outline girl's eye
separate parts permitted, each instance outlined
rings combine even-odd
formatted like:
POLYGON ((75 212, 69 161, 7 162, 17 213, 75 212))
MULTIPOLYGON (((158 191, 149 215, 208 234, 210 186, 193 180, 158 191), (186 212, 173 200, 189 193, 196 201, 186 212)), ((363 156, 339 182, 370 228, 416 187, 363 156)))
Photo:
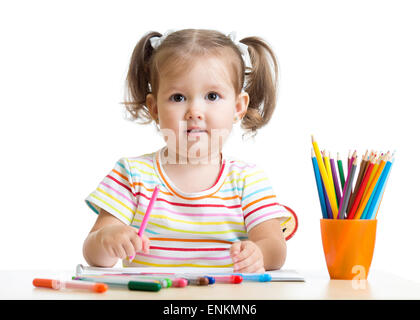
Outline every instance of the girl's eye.
POLYGON ((185 100, 185 97, 183 95, 179 94, 175 94, 171 96, 170 99, 172 101, 177 102, 181 102, 185 100))
POLYGON ((218 100, 219 96, 217 93, 212 92, 207 95, 207 96, 210 101, 214 101, 218 100))

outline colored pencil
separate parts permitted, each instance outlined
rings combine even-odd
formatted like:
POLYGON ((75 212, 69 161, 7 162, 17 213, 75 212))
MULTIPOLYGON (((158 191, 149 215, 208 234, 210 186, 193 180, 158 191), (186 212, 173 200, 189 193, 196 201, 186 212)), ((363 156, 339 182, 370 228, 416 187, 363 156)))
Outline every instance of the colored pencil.
POLYGON ((326 219, 328 218, 328 215, 326 206, 325 201, 323 188, 320 174, 318 166, 315 155, 313 149, 311 149, 311 155, 314 172, 317 187, 321 208, 323 218, 326 219))
POLYGON ((380 172, 379 175, 379 176, 373 187, 373 190, 369 197, 368 201, 366 205, 360 218, 361 219, 366 219, 369 211, 369 209, 372 204, 373 199, 380 182, 381 176, 382 175, 385 164, 387 161, 389 157, 388 152, 384 157, 378 170, 380 172))
POLYGON ((318 145, 313 135, 311 137, 313 146, 321 176, 325 186, 328 199, 329 202, 331 206, 332 214, 333 212, 333 217, 336 218, 338 213, 338 207, 336 202, 334 193, 333 188, 329 183, 329 182, 327 174, 319 149, 318 145))
POLYGON ((345 180, 344 172, 342 162, 339 156, 339 153, 337 153, 337 164, 339 172, 341 185, 342 190, 344 190, 345 180))
POLYGON ((334 158, 333 160, 330 155, 330 164, 335 190, 337 201, 338 205, 340 203, 341 199, 341 191, 337 176, 337 175, 334 158))
POLYGON ((375 220, 379 209, 380 203, 382 199, 385 188, 388 181, 390 172, 392 168, 394 162, 394 158, 391 159, 393 160, 387 161, 387 163, 383 171, 383 175, 381 175, 380 181, 371 205, 367 214, 367 219, 372 219, 374 215, 375 216, 375 220))
POLYGON ((357 151, 349 151, 347 162, 347 175, 345 175, 342 161, 338 152, 336 160, 332 157, 330 153, 324 150, 320 152, 319 147, 313 135, 311 135, 313 148, 311 151, 311 157, 315 178, 323 219, 376 219, 383 196, 384 192, 394 160, 394 154, 390 155, 389 150, 386 154, 367 150, 361 160, 359 170, 357 160, 357 151))
POLYGON ((371 178, 374 174, 374 176, 369 187, 367 188, 369 188, 362 198, 361 204, 360 204, 358 210, 357 208, 355 219, 361 219, 364 210, 367 204, 378 181, 386 162, 385 161, 381 161, 381 162, 376 168, 376 170, 375 175, 373 172, 375 169, 375 167, 372 171, 371 178))
POLYGON ((320 181, 322 182, 323 190, 324 200, 326 205, 328 218, 330 219, 334 219, 334 218, 330 203, 328 199, 328 197, 325 186, 323 182, 324 181, 320 181))
POLYGON ((347 219, 353 219, 355 216, 356 211, 360 203, 361 199, 362 196, 365 189, 371 173, 373 168, 373 162, 370 162, 366 173, 361 184, 360 188, 357 190, 355 190, 355 194, 357 191, 356 197, 347 217, 347 219))
MULTIPOLYGON (((366 150, 361 162, 358 175, 354 189, 354 190, 358 190, 363 179, 367 165, 368 161, 367 162, 368 156, 368 150, 366 150)), ((351 192, 348 207, 349 208, 353 205, 356 194, 353 192, 351 192)))
POLYGON ((351 169, 349 174, 347 177, 344 188, 342 200, 340 204, 339 213, 338 215, 340 220, 344 218, 345 211, 346 212, 350 195, 350 190, 352 189, 352 185, 355 173, 357 166, 357 156, 356 158, 351 160, 351 169))
MULTIPOLYGON (((337 206, 338 207, 337 195, 336 194, 334 185, 332 172, 330 162, 329 154, 325 151, 324 152, 324 160, 328 175, 330 185, 332 186, 332 189, 337 206)), ((337 212, 338 214, 338 211, 337 212)))
POLYGON ((364 199, 367 192, 376 174, 377 169, 378 170, 381 159, 382 161, 381 157, 377 158, 377 154, 376 151, 373 157, 374 166, 373 167, 372 172, 369 179, 365 190, 363 195, 362 196, 362 200, 364 199))
POLYGON ((351 150, 349 150, 347 161, 347 171, 348 175, 349 175, 351 167, 350 168, 351 164, 350 164, 351 162, 351 158, 352 158, 351 154, 351 150))

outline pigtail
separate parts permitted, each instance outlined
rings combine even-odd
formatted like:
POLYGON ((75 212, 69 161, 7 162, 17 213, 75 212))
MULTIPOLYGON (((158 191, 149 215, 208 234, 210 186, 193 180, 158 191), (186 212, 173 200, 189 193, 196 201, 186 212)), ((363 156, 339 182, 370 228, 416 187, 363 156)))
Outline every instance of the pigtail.
POLYGON ((249 94, 250 99, 247 111, 240 126, 253 136, 255 136, 257 130, 267 124, 271 118, 276 105, 277 96, 278 74, 278 65, 276 57, 273 51, 267 43, 262 39, 258 37, 247 37, 240 41, 248 46, 248 48, 252 64, 252 70, 246 76, 247 85, 244 90, 249 94))
POLYGON ((147 94, 151 93, 150 86, 151 79, 150 70, 150 62, 154 50, 150 43, 150 38, 157 36, 163 36, 157 32, 150 32, 141 38, 135 47, 132 54, 126 80, 126 87, 125 100, 123 103, 134 120, 141 120, 140 124, 148 124, 154 120, 153 117, 145 104, 147 94))

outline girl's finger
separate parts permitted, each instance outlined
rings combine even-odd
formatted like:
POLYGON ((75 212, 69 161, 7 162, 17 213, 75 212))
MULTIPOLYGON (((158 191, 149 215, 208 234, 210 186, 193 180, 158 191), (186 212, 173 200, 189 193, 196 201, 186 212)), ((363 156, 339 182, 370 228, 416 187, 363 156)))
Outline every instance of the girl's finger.
POLYGON ((144 253, 149 254, 150 250, 150 242, 149 238, 145 238, 144 240, 143 238, 143 249, 144 253))
POLYGON ((120 245, 116 247, 115 246, 114 250, 116 254, 117 257, 121 259, 125 259, 127 255, 126 256, 125 251, 123 247, 121 246, 123 245, 120 245))
POLYGON ((136 234, 130 238, 131 243, 135 251, 135 253, 139 252, 143 252, 143 245, 142 238, 141 238, 136 234))
POLYGON ((242 260, 234 264, 234 271, 248 272, 245 270, 256 263, 258 261, 258 257, 255 255, 249 255, 249 256, 242 260))
POLYGON ((234 262, 236 263, 241 261, 245 259, 253 254, 255 250, 255 247, 251 245, 247 244, 244 244, 242 247, 242 251, 234 258, 234 262))
POLYGON ((118 250, 117 250, 114 248, 110 248, 109 251, 111 254, 111 256, 116 257, 118 258, 119 256, 118 250))
POLYGON ((235 257, 236 256, 240 253, 241 247, 241 241, 238 241, 233 243, 230 249, 230 253, 231 257, 235 257))
POLYGON ((122 244, 122 247, 124 251, 124 255, 122 259, 129 259, 130 261, 135 258, 136 252, 134 248, 134 247, 131 242, 127 242, 122 244))
POLYGON ((256 273, 258 269, 259 268, 254 265, 250 265, 246 267, 239 270, 239 272, 244 273, 256 273))
POLYGON ((240 269, 240 272, 247 273, 264 273, 265 271, 265 270, 263 266, 263 260, 257 256, 254 255, 253 263, 251 263, 248 265, 240 269))

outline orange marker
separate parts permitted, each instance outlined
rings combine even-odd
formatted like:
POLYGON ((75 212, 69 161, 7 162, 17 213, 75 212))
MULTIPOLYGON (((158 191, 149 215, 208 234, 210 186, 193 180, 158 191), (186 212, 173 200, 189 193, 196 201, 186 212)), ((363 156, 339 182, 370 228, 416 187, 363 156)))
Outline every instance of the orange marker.
POLYGON ((33 281, 33 285, 36 287, 40 287, 51 288, 56 290, 65 289, 79 289, 90 290, 97 293, 101 293, 107 291, 108 287, 105 283, 94 283, 78 281, 64 281, 49 279, 45 279, 35 278, 33 281))

